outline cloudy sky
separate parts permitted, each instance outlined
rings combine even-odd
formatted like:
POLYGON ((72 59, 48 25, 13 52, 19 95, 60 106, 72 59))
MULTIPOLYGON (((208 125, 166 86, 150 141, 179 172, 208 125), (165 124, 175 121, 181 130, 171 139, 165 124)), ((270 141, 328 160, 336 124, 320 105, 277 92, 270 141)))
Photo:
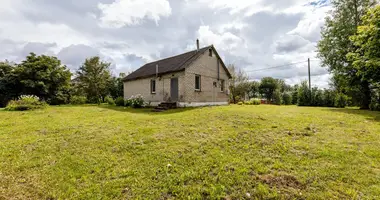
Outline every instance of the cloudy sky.
POLYGON ((259 79, 266 76, 285 79, 290 84, 298 83, 307 78, 307 62, 281 68, 265 70, 260 69, 305 61, 310 57, 312 70, 312 83, 321 87, 327 86, 329 76, 326 69, 319 67, 319 62, 316 58, 315 47, 317 42, 320 38, 320 28, 323 24, 326 13, 331 8, 327 0, 169 0, 32 0, 1 0, 0 15, 0 60, 20 61, 30 52, 57 56, 65 64, 73 70, 77 69, 86 57, 98 55, 112 63, 114 73, 125 72, 131 72, 147 62, 185 52, 196 48, 195 41, 198 37, 201 46, 214 45, 224 60, 226 64, 233 64, 247 71, 251 79, 259 79))

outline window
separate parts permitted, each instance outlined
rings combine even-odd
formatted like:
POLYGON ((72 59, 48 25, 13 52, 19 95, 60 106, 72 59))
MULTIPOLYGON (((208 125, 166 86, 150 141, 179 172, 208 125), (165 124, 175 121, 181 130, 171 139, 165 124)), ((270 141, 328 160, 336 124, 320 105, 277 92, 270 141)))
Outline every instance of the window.
POLYGON ((221 92, 224 92, 225 88, 225 81, 223 80, 221 80, 221 92))
POLYGON ((150 86, 151 90, 151 93, 154 94, 156 93, 156 80, 151 80, 150 86))
POLYGON ((201 76, 199 75, 195 75, 195 89, 196 91, 200 91, 201 89, 201 76))
POLYGON ((209 49, 209 56, 212 57, 213 56, 212 53, 212 49, 209 49))

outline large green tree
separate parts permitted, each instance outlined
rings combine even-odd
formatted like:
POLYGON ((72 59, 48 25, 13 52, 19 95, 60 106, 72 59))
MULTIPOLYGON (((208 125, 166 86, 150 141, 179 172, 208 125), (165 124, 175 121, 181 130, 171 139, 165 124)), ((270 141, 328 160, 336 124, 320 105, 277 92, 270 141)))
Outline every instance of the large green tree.
POLYGON ((110 92, 109 90, 110 82, 112 82, 110 68, 111 63, 104 62, 97 56, 86 59, 82 66, 78 69, 77 74, 77 79, 79 87, 83 89, 86 94, 89 101, 93 103, 100 103, 100 101, 104 101, 104 99, 110 92))
POLYGON ((334 77, 336 85, 336 89, 340 91, 348 91, 352 89, 361 92, 352 97, 356 98, 359 97, 361 108, 366 109, 369 107, 370 97, 371 99, 370 93, 369 82, 356 72, 359 72, 353 65, 352 61, 348 60, 346 56, 349 52, 354 52, 356 48, 350 40, 350 36, 356 33, 358 26, 362 24, 361 17, 366 13, 369 8, 375 4, 375 0, 331 0, 331 2, 333 9, 326 19, 324 27, 322 28, 321 39, 318 44, 318 56, 321 60, 323 66, 327 67, 334 77))
POLYGON ((351 40, 357 48, 355 52, 348 53, 347 57, 351 61, 353 61, 353 65, 357 71, 357 74, 366 80, 373 84, 380 82, 380 6, 377 6, 372 9, 370 9, 366 15, 364 15, 362 19, 363 21, 362 25, 358 27, 357 33, 350 38, 351 40))
POLYGON ((67 94, 70 86, 71 72, 66 66, 62 65, 60 60, 55 57, 43 55, 38 56, 34 53, 30 53, 26 58, 26 59, 16 66, 12 72, 12 75, 20 94, 36 95, 37 96, 51 104, 59 104, 66 103, 68 95, 67 94))
POLYGON ((271 77, 265 77, 263 78, 262 79, 259 88, 260 94, 264 97, 270 102, 273 100, 274 92, 278 89, 280 89, 279 85, 279 81, 271 77))

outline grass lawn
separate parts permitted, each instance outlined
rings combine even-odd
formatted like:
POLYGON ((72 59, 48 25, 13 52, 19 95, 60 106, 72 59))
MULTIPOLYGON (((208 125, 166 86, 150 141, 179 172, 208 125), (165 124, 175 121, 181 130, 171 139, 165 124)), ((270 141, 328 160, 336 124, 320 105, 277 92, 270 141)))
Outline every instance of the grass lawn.
POLYGON ((0 199, 179 199, 294 199, 380 199, 380 113, 350 109, 312 108, 289 106, 261 106, 240 106, 210 107, 194 109, 179 109, 161 113, 153 113, 148 110, 136 110, 105 106, 72 106, 50 107, 44 110, 21 112, 8 112, 0 109, 0 199))

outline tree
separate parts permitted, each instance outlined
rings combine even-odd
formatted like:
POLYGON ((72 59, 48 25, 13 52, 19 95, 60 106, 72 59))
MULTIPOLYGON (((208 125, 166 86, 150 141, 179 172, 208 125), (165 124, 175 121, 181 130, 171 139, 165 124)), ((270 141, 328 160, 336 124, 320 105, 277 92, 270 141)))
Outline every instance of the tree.
POLYGON ((356 51, 348 53, 347 56, 348 60, 352 61, 358 75, 362 77, 362 79, 367 81, 372 84, 380 82, 380 48, 379 44, 380 38, 380 6, 377 6, 369 10, 367 14, 362 17, 363 25, 359 26, 356 34, 350 37, 350 40, 354 43, 355 47, 357 47, 356 51))
POLYGON ((235 65, 231 64, 229 66, 228 64, 228 69, 231 74, 232 78, 230 80, 230 91, 231 101, 232 99, 233 103, 237 103, 237 97, 241 97, 245 96, 248 92, 249 88, 248 76, 243 70, 236 67, 235 65))
POLYGON ((68 93, 70 85, 71 73, 69 69, 66 66, 62 65, 60 60, 55 57, 43 55, 38 56, 34 53, 30 53, 26 58, 26 59, 16 66, 12 72, 12 78, 16 87, 18 88, 17 93, 20 93, 17 95, 35 95, 51 104, 59 104, 67 102, 68 93))
POLYGON ((0 107, 5 107, 8 101, 12 99, 15 95, 13 94, 12 96, 12 93, 16 91, 15 85, 14 84, 10 84, 12 83, 11 76, 12 71, 14 68, 14 66, 10 63, 7 61, 3 62, 0 62, 0 107))
POLYGON ((260 94, 263 96, 270 102, 273 100, 273 95, 276 89, 279 89, 278 82, 277 80, 271 77, 266 77, 261 80, 261 83, 259 87, 260 94))
POLYGON ((363 80, 361 75, 357 73, 357 69, 353 66, 352 62, 347 59, 346 55, 350 52, 354 52, 355 48, 349 37, 355 34, 358 26, 362 23, 361 18, 371 6, 375 4, 375 0, 332 0, 331 3, 334 9, 326 19, 324 27, 322 29, 321 35, 322 35, 321 39, 318 43, 318 56, 321 60, 323 66, 328 67, 330 72, 332 72, 333 77, 338 77, 338 80, 343 79, 346 81, 337 81, 339 89, 345 88, 345 90, 350 90, 351 87, 358 87, 360 92, 361 108, 368 109, 370 96, 369 82, 364 79, 363 80))
POLYGON ((280 90, 281 89, 276 89, 273 94, 273 103, 276 105, 281 105, 282 103, 282 96, 280 90))
POLYGON ((292 95, 290 93, 286 92, 282 94, 282 104, 287 105, 291 105, 292 103, 292 95))
POLYGON ((260 82, 256 81, 253 81, 249 82, 249 93, 248 91, 249 98, 258 98, 260 93, 259 90, 260 82))
POLYGON ((292 93, 292 104, 295 105, 297 104, 298 100, 298 89, 299 87, 297 83, 296 85, 294 85, 291 91, 292 93))
POLYGON ((310 90, 308 86, 308 82, 306 81, 302 81, 300 87, 298 89, 298 98, 297 96, 298 102, 298 106, 310 106, 311 98, 311 94, 310 90))
POLYGON ((110 91, 110 95, 115 99, 119 97, 123 97, 124 93, 123 88, 123 78, 126 76, 125 73, 121 73, 120 72, 119 77, 112 77, 109 88, 110 91))
POLYGON ((100 103, 100 101, 104 101, 104 99, 109 93, 109 86, 111 81, 110 63, 105 62, 101 61, 100 57, 97 56, 86 59, 82 66, 78 69, 77 74, 78 81, 79 87, 83 89, 86 94, 89 101, 93 103, 100 103))

